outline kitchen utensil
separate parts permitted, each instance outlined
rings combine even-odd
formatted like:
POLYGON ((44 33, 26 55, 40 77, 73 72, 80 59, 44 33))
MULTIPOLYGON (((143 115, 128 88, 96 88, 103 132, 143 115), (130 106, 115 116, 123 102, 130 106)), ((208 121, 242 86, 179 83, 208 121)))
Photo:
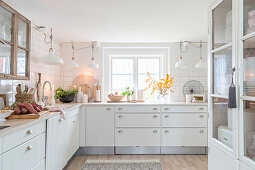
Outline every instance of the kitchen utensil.
POLYGON ((190 80, 192 81, 189 81, 185 84, 183 88, 183 92, 184 96, 188 94, 203 94, 204 92, 204 88, 202 84, 198 81, 194 80, 190 80))
POLYGON ((25 85, 25 89, 24 89, 23 93, 26 93, 24 94, 28 93, 28 87, 29 86, 25 85))

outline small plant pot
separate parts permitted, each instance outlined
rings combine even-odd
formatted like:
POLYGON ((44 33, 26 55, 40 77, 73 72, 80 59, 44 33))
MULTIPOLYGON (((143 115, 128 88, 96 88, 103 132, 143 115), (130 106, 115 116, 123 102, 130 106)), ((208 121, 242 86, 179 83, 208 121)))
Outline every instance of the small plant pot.
POLYGON ((128 96, 127 94, 127 101, 131 101, 131 96, 128 96))
POLYGON ((64 103, 70 103, 74 101, 75 94, 70 94, 72 95, 65 95, 61 97, 60 101, 64 103))

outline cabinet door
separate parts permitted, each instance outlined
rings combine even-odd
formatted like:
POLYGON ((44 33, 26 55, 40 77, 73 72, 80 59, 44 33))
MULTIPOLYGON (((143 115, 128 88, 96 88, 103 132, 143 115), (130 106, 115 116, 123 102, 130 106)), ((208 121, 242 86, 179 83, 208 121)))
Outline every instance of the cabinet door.
POLYGON ((240 161, 238 161, 239 170, 251 170, 253 169, 249 167, 242 162, 240 161))
POLYGON ((67 152, 66 157, 67 155, 67 161, 71 158, 78 149, 79 147, 79 115, 77 115, 73 117, 66 120, 66 134, 67 148, 67 152))
POLYGON ((47 134, 46 157, 46 169, 49 170, 61 170, 65 166, 66 162, 65 163, 67 150, 66 143, 66 138, 65 125, 66 121, 61 119, 60 115, 52 118, 47 120, 47 134))
POLYGON ((160 127, 160 119, 161 115, 159 114, 116 114, 115 119, 116 128, 117 127, 160 127))
POLYGON ((86 112, 86 146, 114 146, 114 107, 110 106, 88 106, 86 112))

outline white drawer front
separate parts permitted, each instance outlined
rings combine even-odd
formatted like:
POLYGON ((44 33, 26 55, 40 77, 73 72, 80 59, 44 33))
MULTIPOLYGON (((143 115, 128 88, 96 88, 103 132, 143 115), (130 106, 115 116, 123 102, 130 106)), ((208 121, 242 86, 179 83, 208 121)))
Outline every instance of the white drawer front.
POLYGON ((45 158, 45 133, 44 133, 40 135, 9 151, 3 154, 2 161, 2 169, 7 170, 29 170, 36 166, 39 162, 45 158))
POLYGON ((160 106, 118 106, 116 107, 115 108, 115 112, 120 113, 160 113, 161 109, 160 106))
POLYGON ((197 112, 195 113, 200 112, 207 112, 208 108, 207 110, 207 106, 162 106, 162 112, 176 112, 174 113, 179 112, 197 112))
POLYGON ((171 113, 169 114, 162 114, 162 127, 207 127, 207 113, 171 113))
POLYGON ((79 115, 79 108, 74 108, 76 109, 73 109, 66 111, 66 119, 70 118, 77 115, 78 113, 79 115))
POLYGON ((16 132, 15 132, 3 137, 3 152, 5 152, 29 140, 40 134, 44 133, 46 130, 46 122, 44 121, 38 124, 32 125, 34 126, 27 127, 23 129, 16 132))
POLYGON ((115 123, 116 127, 160 127, 160 121, 161 115, 159 114, 116 114, 115 117, 115 123))
POLYGON ((160 146, 160 139, 161 133, 160 128, 117 128, 115 131, 115 146, 160 146))
POLYGON ((163 128, 162 131, 162 146, 207 146, 207 128, 163 128))
POLYGON ((33 168, 30 170, 45 170, 46 168, 45 164, 46 165, 45 159, 44 159, 40 162, 33 168))

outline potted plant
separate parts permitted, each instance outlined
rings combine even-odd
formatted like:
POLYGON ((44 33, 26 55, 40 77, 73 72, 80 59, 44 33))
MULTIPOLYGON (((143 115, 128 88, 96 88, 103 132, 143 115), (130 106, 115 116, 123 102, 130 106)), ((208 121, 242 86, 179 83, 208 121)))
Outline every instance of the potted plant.
POLYGON ((67 90, 65 90, 60 87, 58 89, 57 88, 55 92, 56 96, 56 99, 58 99, 62 102, 65 103, 69 103, 73 101, 76 94, 77 94, 78 90, 75 88, 71 88, 67 90))
POLYGON ((122 94, 123 96, 127 96, 127 101, 128 101, 132 100, 130 98, 134 93, 134 91, 129 89, 131 88, 130 87, 126 87, 124 92, 122 94))

